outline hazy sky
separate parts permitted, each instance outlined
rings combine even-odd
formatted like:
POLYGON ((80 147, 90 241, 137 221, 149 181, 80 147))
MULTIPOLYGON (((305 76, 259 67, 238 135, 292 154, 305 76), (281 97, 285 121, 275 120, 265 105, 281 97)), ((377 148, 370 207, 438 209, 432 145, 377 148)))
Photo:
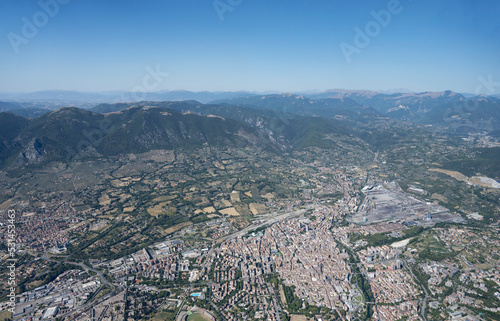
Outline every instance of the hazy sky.
POLYGON ((147 66, 154 70, 158 67, 168 77, 148 78, 149 87, 154 89, 218 90, 292 91, 321 90, 332 88, 363 89, 381 89, 406 88, 417 91, 439 91, 448 89, 460 92, 486 91, 487 86, 481 84, 489 78, 494 81, 487 93, 500 93, 500 0, 404 0, 400 1, 306 0, 158 0, 43 0, 39 1, 0 0, 2 8, 0 12, 0 91, 31 91, 56 89, 86 91, 129 90, 143 84, 147 66))

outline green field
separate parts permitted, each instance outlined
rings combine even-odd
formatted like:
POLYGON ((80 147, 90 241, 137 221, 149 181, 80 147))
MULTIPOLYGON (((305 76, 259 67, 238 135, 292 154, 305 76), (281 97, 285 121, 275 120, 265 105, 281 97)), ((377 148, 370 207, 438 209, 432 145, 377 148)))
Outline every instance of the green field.
POLYGON ((197 312, 196 312, 188 316, 187 321, 208 321, 210 320, 201 313, 197 312))
POLYGON ((429 250, 432 251, 439 253, 447 253, 449 252, 445 245, 445 244, 440 241, 437 240, 433 235, 434 234, 428 234, 426 238, 425 237, 425 242, 429 250))

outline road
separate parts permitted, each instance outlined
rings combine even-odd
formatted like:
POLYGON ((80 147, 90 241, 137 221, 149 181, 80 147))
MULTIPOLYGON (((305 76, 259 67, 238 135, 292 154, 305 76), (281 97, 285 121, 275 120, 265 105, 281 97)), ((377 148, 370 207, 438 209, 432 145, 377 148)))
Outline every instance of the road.
POLYGON ((274 287, 272 287, 269 283, 265 282, 265 283, 267 286, 269 293, 273 293, 276 300, 276 303, 274 307, 278 313, 277 317, 277 321, 282 321, 281 318, 282 311, 281 308, 280 304, 278 303, 280 299, 280 295, 276 293, 274 287))
MULTIPOLYGON (((367 272, 364 267, 365 266, 361 263, 349 263, 354 265, 359 268, 360 273, 364 279, 368 284, 369 286, 369 281, 370 279, 367 272)), ((361 295, 363 299, 362 300, 366 306, 367 310, 368 309, 368 305, 371 304, 376 308, 376 302, 371 302, 365 301, 365 297, 362 290, 358 288, 357 284, 353 285, 361 295)), ((341 244, 349 253, 350 257, 351 256, 357 257, 357 255, 353 250, 353 249, 337 240, 337 244, 341 244)), ((351 315, 359 310, 360 306, 357 306, 355 310, 351 312, 351 315)), ((351 273, 353 273, 352 270, 351 273)))
POLYGON ((77 265, 83 268, 86 272, 91 271, 95 272, 100 278, 102 283, 112 287, 115 291, 116 286, 108 281, 103 275, 100 271, 94 269, 89 267, 82 263, 67 261, 67 256, 63 261, 53 260, 48 256, 46 252, 42 255, 42 259, 52 262, 57 262, 59 263, 64 262, 70 264, 77 265))
POLYGON ((249 231, 257 229, 262 227, 271 225, 279 221, 290 217, 297 216, 304 214, 306 211, 304 208, 303 210, 299 210, 292 212, 285 213, 280 215, 271 216, 268 220, 262 223, 256 224, 251 225, 239 231, 226 236, 222 237, 217 240, 217 243, 221 243, 226 240, 228 239, 235 238, 242 236, 248 233, 249 231))
MULTIPOLYGON (((63 315, 59 315, 58 317, 65 317, 76 314, 81 311, 85 310, 93 305, 97 305, 102 302, 114 296, 124 290, 123 286, 118 286, 108 281, 100 271, 94 269, 89 267, 82 263, 67 261, 67 257, 62 261, 69 264, 77 265, 83 268, 86 272, 91 271, 95 272, 99 276, 101 283, 110 286, 113 290, 109 293, 93 302, 89 302, 72 311, 67 313, 63 315)), ((46 252, 45 252, 42 257, 44 260, 52 262, 62 262, 58 261, 53 260, 48 256, 46 252)))
POLYGON ((177 312, 177 313, 174 318, 174 320, 177 320, 179 316, 182 311, 182 309, 185 303, 186 302, 182 301, 180 307, 177 312))
POLYGON ((225 317, 221 314, 219 309, 212 301, 210 297, 210 295, 208 291, 207 293, 206 300, 208 301, 210 305, 218 314, 222 321, 226 321, 225 317))
POLYGON ((423 321, 427 321, 426 316, 426 305, 428 298, 428 293, 425 287, 415 275, 410 267, 408 267, 408 269, 412 275, 414 279, 418 281, 418 282, 422 288, 425 294, 425 296, 423 300, 422 311, 422 318, 425 320, 423 321))
POLYGON ((109 305, 106 305, 105 308, 98 319, 98 321, 102 321, 106 313, 109 308, 109 305))

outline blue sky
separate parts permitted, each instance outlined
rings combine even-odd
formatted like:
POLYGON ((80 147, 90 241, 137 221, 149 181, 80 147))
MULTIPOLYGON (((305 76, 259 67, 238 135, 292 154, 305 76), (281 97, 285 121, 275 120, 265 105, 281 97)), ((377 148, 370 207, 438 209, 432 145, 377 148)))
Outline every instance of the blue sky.
MULTIPOLYGON (((323 90, 334 88, 383 90, 397 88, 406 88, 416 91, 433 91, 450 90, 473 93, 478 87, 485 93, 500 94, 500 84, 494 84, 486 93, 480 79, 491 77, 495 83, 500 83, 500 1, 492 0, 473 1, 469 0, 428 1, 424 0, 378 1, 300 0, 216 0, 232 10, 224 11, 221 20, 212 0, 65 0, 53 17, 46 14, 38 1, 1 0, 2 7, 0 14, 0 91, 32 91, 56 89, 86 91, 129 90, 142 83, 148 66, 170 74, 155 86, 155 90, 209 90, 294 91, 323 90), (369 43, 356 47, 356 27, 365 34, 367 26, 369 43), (383 26, 370 13, 390 12, 390 21, 383 26), (35 18, 37 35, 30 34, 25 22, 32 23, 35 18), (354 49, 347 59, 340 47, 354 49)), ((59 0, 41 0, 42 4, 59 0)))

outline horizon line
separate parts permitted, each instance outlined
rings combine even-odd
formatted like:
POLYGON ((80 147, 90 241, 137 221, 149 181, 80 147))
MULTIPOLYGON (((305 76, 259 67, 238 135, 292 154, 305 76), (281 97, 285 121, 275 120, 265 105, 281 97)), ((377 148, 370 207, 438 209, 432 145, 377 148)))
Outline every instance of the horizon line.
POLYGON ((247 93, 260 95, 283 94, 294 94, 298 95, 319 94, 338 91, 355 92, 367 92, 387 94, 408 93, 418 94, 423 93, 441 93, 450 92, 460 94, 465 94, 477 96, 492 96, 499 95, 500 93, 482 94, 474 94, 470 92, 455 91, 450 89, 442 90, 429 90, 419 91, 403 88, 401 90, 395 89, 358 89, 336 88, 322 90, 318 89, 285 91, 275 90, 246 90, 242 89, 238 90, 200 90, 178 89, 166 89, 154 91, 143 91, 121 90, 120 89, 114 90, 87 91, 83 90, 59 89, 53 89, 30 91, 0 91, 0 94, 7 95, 15 95, 58 92, 64 93, 95 94, 106 94, 110 95, 114 93, 134 93, 141 92, 147 94, 153 94, 173 92, 208 93, 247 93))

